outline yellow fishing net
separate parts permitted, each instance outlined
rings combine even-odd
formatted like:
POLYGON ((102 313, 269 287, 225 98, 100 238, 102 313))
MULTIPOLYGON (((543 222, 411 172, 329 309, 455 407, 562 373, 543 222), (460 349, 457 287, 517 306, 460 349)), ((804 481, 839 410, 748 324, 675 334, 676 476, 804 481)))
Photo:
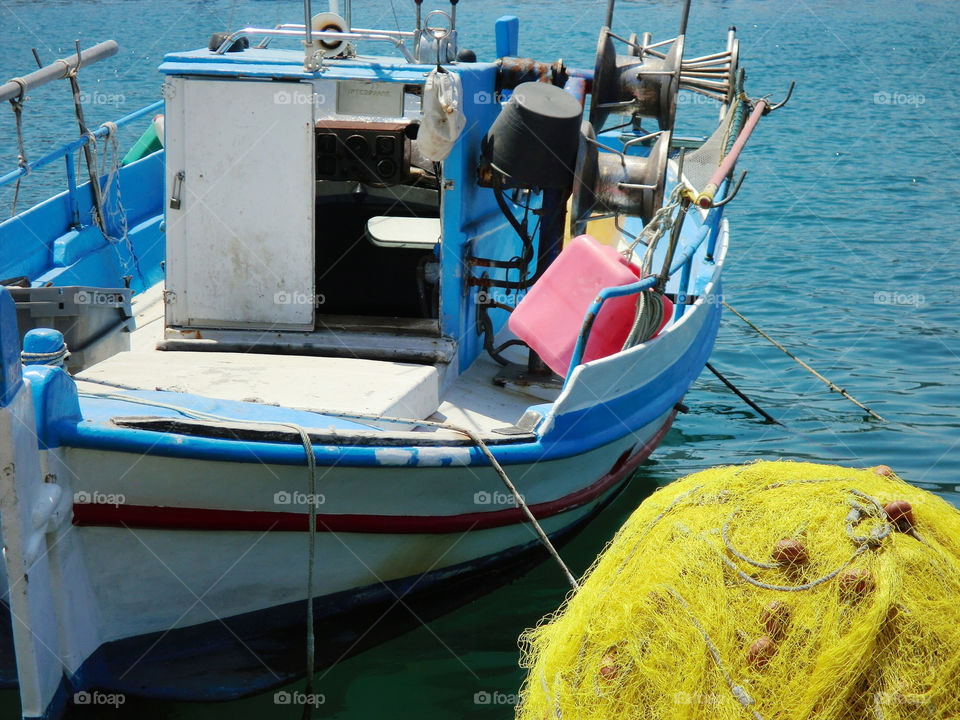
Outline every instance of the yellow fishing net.
POLYGON ((883 468, 861 470, 806 463, 760 462, 749 465, 716 468, 688 476, 656 492, 635 511, 590 571, 581 589, 551 618, 522 637, 527 676, 517 713, 518 720, 573 720, 762 718, 766 720, 960 718, 960 513, 940 497, 904 483, 883 468))

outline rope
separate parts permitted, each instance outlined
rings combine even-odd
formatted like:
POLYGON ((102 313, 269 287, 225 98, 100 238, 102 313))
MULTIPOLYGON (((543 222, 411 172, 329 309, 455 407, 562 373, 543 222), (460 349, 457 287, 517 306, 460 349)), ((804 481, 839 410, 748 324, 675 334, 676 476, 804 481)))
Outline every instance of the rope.
MULTIPOLYGON (((848 536, 858 547, 843 564, 831 572, 817 579, 798 586, 786 586, 774 585, 762 582, 744 572, 726 556, 721 554, 724 563, 744 580, 757 587, 773 591, 794 592, 809 590, 832 579, 852 564, 858 557, 869 549, 878 547, 891 533, 893 529, 891 524, 885 520, 881 531, 876 529, 868 536, 857 536, 854 531, 855 526, 866 517, 885 517, 883 506, 874 498, 858 490, 850 488, 850 493, 871 503, 874 507, 872 511, 851 500, 852 508, 845 521, 845 529, 848 536)), ((740 553, 732 544, 729 538, 729 526, 741 509, 735 509, 722 528, 721 535, 726 549, 739 559, 759 569, 770 570, 782 568, 784 563, 765 563, 754 560, 740 553)), ((779 486, 775 484, 763 489, 768 489, 779 486)))
POLYGON ((885 422, 884 418, 857 400, 845 390, 836 385, 788 350, 731 306, 724 300, 723 305, 759 334, 799 364, 805 369, 830 387, 830 389, 837 392, 878 420, 885 422))
POLYGON ((713 374, 729 389, 766 420, 767 422, 783 426, 783 424, 770 415, 741 391, 731 382, 718 371, 711 363, 707 362, 704 366, 713 374))
POLYGON ((125 274, 131 274, 131 269, 142 277, 138 258, 128 234, 128 222, 126 213, 123 203, 119 178, 121 158, 119 148, 119 130, 116 123, 107 121, 101 124, 101 128, 107 128, 106 138, 109 142, 108 148, 103 152, 102 165, 99 175, 106 175, 106 182, 103 192, 104 227, 107 228, 107 214, 112 224, 120 230, 120 237, 115 237, 105 232, 106 240, 111 241, 123 241, 129 254, 129 258, 125 258, 117 247, 114 248, 118 259, 125 274), (114 184, 116 185, 116 204, 112 210, 108 210, 107 206, 110 200, 114 184))
POLYGON ((22 121, 22 112, 26 82, 20 78, 15 78, 10 81, 17 83, 20 88, 20 92, 16 99, 9 99, 15 116, 16 131, 18 150, 18 168, 27 170, 23 175, 18 176, 15 187, 11 213, 11 217, 16 216, 16 209, 21 181, 23 177, 29 175, 31 170, 27 159, 24 144, 22 121))
POLYGON ((306 651, 307 655, 307 673, 305 691, 307 701, 304 706, 303 718, 307 720, 312 716, 313 706, 311 702, 314 688, 313 681, 315 670, 315 644, 313 590, 313 580, 315 561, 316 523, 316 464, 312 443, 308 433, 302 426, 295 424, 288 425, 297 431, 306 453, 307 465, 309 475, 308 516, 309 527, 308 532, 309 549, 308 554, 307 583, 306 651))
MULTIPOLYGON (((418 425, 450 430, 465 435, 481 450, 512 495, 534 529, 541 543, 561 569, 567 581, 575 591, 580 586, 523 498, 485 442, 474 431, 447 423, 425 420, 360 413, 337 412, 325 410, 309 410, 315 413, 333 417, 410 425, 418 425)), ((116 393, 98 393, 80 392, 79 395, 124 401, 172 410, 196 419, 234 422, 235 419, 160 402, 116 393)), ((256 421, 261 424, 301 428, 291 423, 269 421, 256 421)), ((308 455, 312 457, 312 446, 308 451, 308 455)), ((309 441, 309 435, 300 437, 309 441)), ((111 385, 101 380, 100 384, 111 385)))
POLYGON ((69 356, 69 351, 65 342, 58 350, 45 353, 21 351, 21 363, 24 365, 32 365, 39 364, 57 367, 62 365, 64 360, 69 356))
POLYGON ((732 694, 742 707, 750 712, 756 720, 764 720, 759 712, 751 707, 755 702, 744 687, 736 684, 722 662, 718 651, 710 636, 696 617, 686 602, 673 587, 667 587, 668 591, 686 610, 690 619, 703 638, 715 664, 723 676, 732 694))
MULTIPOLYGON (((684 186, 682 179, 674 188, 667 203, 656 211, 654 215, 626 250, 622 253, 628 261, 632 258, 638 244, 644 243, 647 247, 640 265, 640 277, 646 277, 651 274, 654 254, 660 240, 665 233, 672 229, 675 222, 682 221, 682 217, 678 215, 677 220, 673 218, 674 211, 681 206, 684 186)), ((663 320, 662 288, 638 293, 634 321, 621 350, 628 349, 649 339, 659 328, 663 320)))

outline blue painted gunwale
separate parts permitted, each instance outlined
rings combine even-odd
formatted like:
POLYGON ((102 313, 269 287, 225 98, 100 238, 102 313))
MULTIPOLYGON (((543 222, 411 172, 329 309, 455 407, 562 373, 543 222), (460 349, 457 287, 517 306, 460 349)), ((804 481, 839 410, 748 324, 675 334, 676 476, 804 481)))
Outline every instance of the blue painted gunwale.
MULTIPOLYGON (((712 349, 720 318, 719 304, 712 304, 701 309, 710 315, 702 333, 686 352, 651 381, 622 396, 582 411, 569 413, 555 418, 555 431, 532 442, 498 445, 491 448, 498 460, 505 464, 520 464, 575 456, 616 441, 656 419, 678 402, 699 374, 712 349)), ((106 425, 109 417, 119 416, 175 414, 140 405, 82 397, 81 404, 86 419, 58 418, 45 435, 54 447, 61 445, 74 447, 203 460, 270 463, 284 465, 303 465, 305 456, 302 445, 238 441, 163 433, 106 425), (110 402, 98 414, 97 403, 110 402), (93 414, 101 415, 97 421, 90 418, 93 414)), ((317 464, 357 467, 416 466, 419 453, 438 450, 412 446, 392 449, 398 451, 387 459, 377 457, 378 448, 328 445, 314 445, 317 464), (404 463, 395 458, 405 453, 407 457, 404 463)), ((170 404, 209 403, 209 399, 195 396, 154 393, 165 396, 170 404)), ((469 454, 468 465, 486 465, 490 462, 477 447, 461 448, 469 454)), ((314 414, 312 426, 325 427, 337 419, 314 414)), ((133 397, 143 397, 149 393, 132 392, 133 397)))

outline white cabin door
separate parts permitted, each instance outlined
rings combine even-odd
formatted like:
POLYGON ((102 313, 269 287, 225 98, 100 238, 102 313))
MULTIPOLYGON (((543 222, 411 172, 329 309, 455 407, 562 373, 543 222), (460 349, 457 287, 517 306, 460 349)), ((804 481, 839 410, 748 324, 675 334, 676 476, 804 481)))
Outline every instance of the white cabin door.
POLYGON ((313 87, 309 84, 291 82, 171 78, 166 90, 166 146, 167 326, 202 328, 314 329, 314 168, 313 87))

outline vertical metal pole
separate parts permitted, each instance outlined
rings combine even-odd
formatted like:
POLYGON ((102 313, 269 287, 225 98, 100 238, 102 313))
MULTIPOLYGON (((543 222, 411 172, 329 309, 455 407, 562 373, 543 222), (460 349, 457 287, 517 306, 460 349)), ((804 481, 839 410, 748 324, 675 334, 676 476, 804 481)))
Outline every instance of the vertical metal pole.
POLYGON ((678 35, 685 35, 687 27, 689 15, 690 10, 691 0, 685 0, 683 9, 680 29, 678 35))
POLYGON ((103 210, 103 204, 102 191, 99 180, 98 171, 91 144, 95 142, 85 123, 77 76, 78 65, 68 76, 71 86, 79 129, 82 136, 86 136, 86 141, 83 147, 84 156, 87 167, 91 191, 94 220, 106 238, 107 232, 103 210))
POLYGON ((715 250, 721 226, 724 206, 712 208, 706 220, 709 227, 709 235, 707 243, 705 258, 709 262, 713 262, 715 250))
POLYGON ((345 21, 347 32, 351 31, 352 27, 352 4, 351 0, 344 0, 344 8, 343 17, 345 21))
POLYGON ((682 267, 681 271, 681 275, 678 287, 677 298, 674 310, 674 320, 677 321, 683 316, 687 302, 692 265, 693 255, 691 254, 682 267))
POLYGON ((612 25, 614 10, 615 0, 608 0, 606 11, 605 26, 609 28, 613 26, 612 25))
MULTIPOLYGON (((536 267, 534 281, 538 280, 557 257, 562 250, 566 211, 566 206, 570 191, 565 189, 544 189, 541 207, 541 226, 539 237, 536 267)), ((530 350, 528 360, 528 373, 542 375, 551 375, 552 371, 534 351, 530 350)))
MULTIPOLYGON (((308 47, 308 52, 310 52, 310 47, 312 47, 312 4, 311 0, 304 0, 305 33, 305 43, 308 47)), ((336 0, 332 0, 331 7, 335 1, 336 0)))
POLYGON ((66 167, 68 190, 68 197, 73 227, 79 229, 81 225, 80 221, 78 196, 75 165, 72 150, 64 155, 66 167))
MULTIPOLYGON (((731 53, 733 49, 734 45, 736 31, 736 27, 731 24, 728 29, 726 48, 727 53, 731 53)), ((723 121, 727 111, 731 106, 732 103, 728 102, 723 102, 719 112, 719 120, 723 121)), ((737 79, 733 78, 731 84, 728 97, 734 97, 735 93, 735 89, 734 85, 737 79)), ((727 60, 732 61, 732 56, 727 60)))

